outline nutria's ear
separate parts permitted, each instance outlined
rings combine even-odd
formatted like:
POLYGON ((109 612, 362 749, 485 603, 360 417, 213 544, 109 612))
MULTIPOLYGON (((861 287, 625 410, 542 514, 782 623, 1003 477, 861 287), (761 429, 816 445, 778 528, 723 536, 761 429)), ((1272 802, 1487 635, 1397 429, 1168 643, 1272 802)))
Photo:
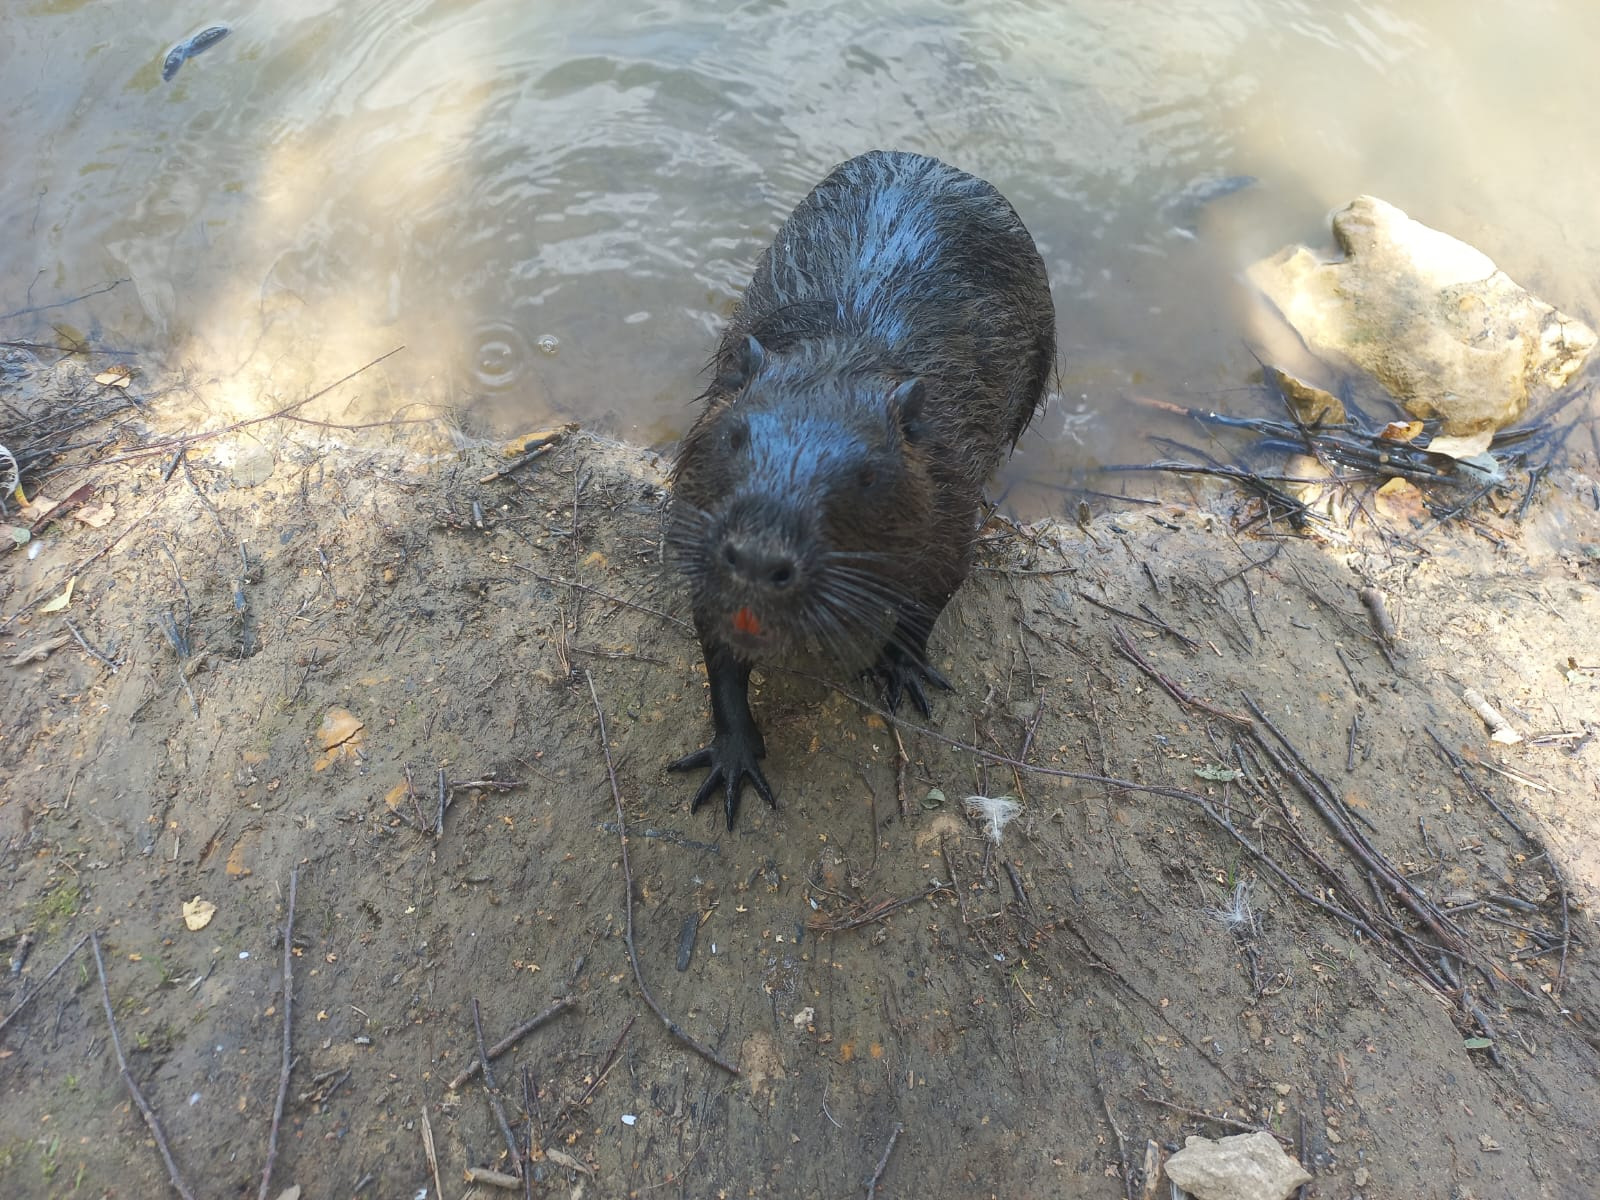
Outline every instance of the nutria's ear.
POLYGON ((729 395, 736 395, 760 371, 765 361, 766 351, 754 335, 747 334, 742 343, 732 348, 730 355, 720 362, 713 390, 729 395))
POLYGON ((923 382, 918 376, 898 384, 889 397, 889 410, 891 418, 898 426, 906 441, 915 444, 925 439, 929 428, 923 414, 926 391, 923 382))

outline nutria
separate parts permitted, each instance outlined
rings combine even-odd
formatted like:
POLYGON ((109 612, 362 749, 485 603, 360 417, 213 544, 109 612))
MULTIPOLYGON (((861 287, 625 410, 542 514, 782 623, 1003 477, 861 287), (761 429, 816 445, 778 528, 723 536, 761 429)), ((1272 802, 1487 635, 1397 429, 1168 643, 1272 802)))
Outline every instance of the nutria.
POLYGON ((983 485, 1035 414, 1054 363, 1054 312, 1043 261, 1011 204, 991 185, 930 157, 877 150, 839 165, 795 208, 763 255, 712 361, 714 377, 676 459, 667 535, 674 560, 686 579, 710 685, 714 735, 711 744, 671 763, 669 770, 709 769, 691 804, 691 812, 721 789, 731 831, 746 777, 770 806, 776 801, 760 766, 765 744, 748 706, 748 679, 754 664, 817 661, 878 676, 891 712, 905 693, 928 716, 924 684, 951 687, 927 660, 927 640, 936 619, 969 570, 983 485))

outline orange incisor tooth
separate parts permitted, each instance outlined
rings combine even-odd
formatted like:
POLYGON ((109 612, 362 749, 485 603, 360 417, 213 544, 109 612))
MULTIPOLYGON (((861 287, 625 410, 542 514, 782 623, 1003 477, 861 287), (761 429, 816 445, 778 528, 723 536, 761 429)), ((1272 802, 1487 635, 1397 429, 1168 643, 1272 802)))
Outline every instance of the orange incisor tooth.
POLYGON ((760 623, 752 609, 747 606, 738 610, 733 617, 733 624, 736 630, 747 635, 756 636, 762 632, 760 623))

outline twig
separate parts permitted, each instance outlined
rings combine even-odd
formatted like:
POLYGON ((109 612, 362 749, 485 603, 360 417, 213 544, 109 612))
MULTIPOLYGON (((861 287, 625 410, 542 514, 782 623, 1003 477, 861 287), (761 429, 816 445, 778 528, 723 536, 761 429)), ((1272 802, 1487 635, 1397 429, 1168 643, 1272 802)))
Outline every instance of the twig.
POLYGON ((1020 761, 1026 762, 1034 739, 1043 714, 1047 690, 1041 687, 1034 714, 1020 747, 1017 756, 1020 761))
POLYGON ((24 1010, 33 999, 76 954, 89 939, 89 935, 83 935, 56 965, 34 987, 30 989, 0 1023, 0 1033, 4 1030, 9 1023, 24 1010))
POLYGON ((819 933, 837 933, 878 921, 895 911, 931 897, 942 891, 955 892, 953 884, 936 882, 923 891, 914 895, 895 900, 886 900, 870 907, 856 917, 837 923, 830 922, 825 918, 814 918, 807 922, 807 927, 819 933))
POLYGON ((548 453, 560 439, 576 428, 576 424, 570 424, 559 429, 551 431, 528 443, 532 448, 496 470, 478 478, 478 484, 486 484, 509 475, 528 463, 548 453))
POLYGON ((541 582, 556 586, 566 587, 594 595, 609 602, 656 618, 684 629, 692 628, 690 622, 661 610, 634 602, 577 581, 546 575, 514 562, 513 567, 541 582))
POLYGON ((1478 784, 1468 773, 1464 759, 1449 747, 1432 727, 1428 725, 1427 731, 1445 760, 1457 773, 1470 793, 1483 801, 1532 848, 1544 855, 1558 891, 1561 917, 1560 938, 1560 956, 1554 990, 1558 995, 1563 989, 1571 940, 1570 927, 1570 901, 1563 874, 1545 846, 1535 838, 1497 802, 1489 790, 1478 784))
POLYGON ((956 870, 954 859, 951 854, 946 834, 940 833, 940 844, 941 854, 951 875, 951 888, 957 898, 958 908, 961 914, 963 926, 969 923, 964 897, 956 870))
POLYGON ((112 674, 116 674, 121 664, 93 647, 71 620, 66 620, 65 624, 72 635, 84 651, 107 667, 112 674))
POLYGON ((442 838, 445 812, 451 797, 451 792, 444 767, 440 767, 437 772, 437 790, 438 800, 437 811, 433 831, 435 840, 442 838))
POLYGON ((266 1200, 276 1159, 279 1129, 289 1085, 293 1063, 291 1059, 292 1043, 292 942, 297 889, 298 866, 293 866, 291 872, 283 951, 283 1042, 280 1081, 270 1132, 267 1157, 258 1194, 258 1200, 266 1200))
POLYGON ((622 1046, 636 1019, 636 1015, 631 1015, 611 1045, 592 1081, 581 1097, 576 1102, 572 1107, 581 1108, 588 1101, 602 1084, 617 1060, 622 1046))
MULTIPOLYGON (((189 447, 197 443, 270 421, 286 419, 308 424, 323 426, 332 424, 296 416, 296 412, 406 348, 402 344, 372 359, 338 379, 303 398, 261 416, 243 419, 217 428, 172 437, 149 443, 139 449, 97 461, 96 465, 101 466, 144 458, 170 450, 189 447)), ((396 422, 385 421, 372 424, 389 425, 396 422)), ((340 425, 335 428, 358 428, 340 425)))
MULTIPOLYGON (((538 1110, 537 1089, 532 1082, 531 1073, 528 1065, 524 1063, 521 1067, 520 1076, 523 1095, 524 1111, 527 1121, 528 1130, 525 1162, 531 1165, 542 1152, 535 1130, 535 1114, 538 1110)), ((532 1170, 524 1170, 523 1175, 524 1194, 525 1200, 531 1200, 532 1192, 532 1170)), ((538 1116, 542 1127, 542 1111, 538 1116)))
POLYGON ((625 888, 626 946, 633 974, 642 997, 672 1036, 682 1041, 697 1053, 720 1068, 737 1077, 743 1074, 737 1067, 691 1036, 666 1014, 645 985, 639 963, 634 939, 632 879, 627 847, 628 840, 623 806, 608 738, 603 710, 590 671, 584 670, 598 722, 600 740, 605 760, 618 823, 619 841, 625 888))
MULTIPOLYGON (((551 1019, 575 1005, 577 1000, 568 995, 559 999, 518 1027, 488 1050, 488 1055, 491 1060, 498 1057, 517 1043, 523 1037, 551 1019)), ((467 1082, 478 1074, 482 1067, 482 1060, 477 1058, 448 1083, 448 1090, 458 1090, 467 1082)))
POLYGON ((904 1128, 903 1123, 897 1122, 890 1134, 887 1143, 874 1171, 867 1184, 866 1200, 875 1200, 877 1187, 886 1169, 889 1158, 896 1143, 904 1128))
POLYGON ((1290 1143, 1290 1139, 1259 1124, 1254 1124, 1212 1114, 1203 1110, 1191 1108, 1168 1101, 1151 1094, 1145 1084, 1141 1083, 1138 1089, 1139 1096, 1148 1102, 1163 1108, 1245 1133, 1268 1132, 1286 1144, 1290 1143))
POLYGON ((122 1078, 151 1132, 168 1170, 172 1187, 186 1200, 194 1200, 193 1194, 187 1187, 179 1173, 156 1115, 142 1093, 129 1070, 114 1017, 105 970, 97 933, 91 933, 89 939, 95 960, 111 1038, 122 1078))
POLYGON ((1075 594, 1080 598, 1105 611, 1120 617, 1150 626, 1170 635, 1182 643, 1188 649, 1195 652, 1202 648, 1200 643, 1175 629, 1167 622, 1157 617, 1146 616, 1126 611, 1099 600, 1079 589, 1075 594))
MULTIPOLYGON (((105 545, 78 563, 63 575, 64 579, 71 579, 79 575, 118 545, 134 529, 143 527, 146 523, 145 518, 141 517, 131 523, 105 545)), ((21 606, 16 612, 0 620, 0 632, 4 632, 18 620, 49 600, 60 590, 57 586, 42 590, 36 599, 21 606)))
POLYGON ((1124 1189, 1124 1193, 1128 1200, 1133 1200, 1132 1185, 1132 1173, 1128 1162, 1125 1137, 1111 1110, 1092 1042, 1087 1040, 1086 1044, 1091 1062, 1096 1089, 1100 1097, 1104 1113, 1117 1140, 1119 1161, 1124 1189))
MULTIPOLYGON (((908 791, 906 783, 909 758, 896 723, 890 722, 890 728, 895 738, 897 750, 896 765, 896 779, 897 801, 900 815, 903 820, 910 816, 908 791)), ((878 849, 876 820, 874 819, 873 831, 874 835, 874 860, 878 849)))
POLYGON ((517 1181, 521 1179, 523 1169, 514 1137, 510 1129, 493 1075, 485 1043, 478 999, 473 996, 472 1005, 477 1047, 482 1068, 482 1078, 484 1089, 505 1142, 511 1166, 516 1173, 517 1181))
POLYGON ((1119 626, 1113 626, 1113 642, 1120 653, 1137 667, 1153 679, 1183 707, 1197 710, 1237 725, 1249 725, 1249 719, 1239 714, 1227 711, 1191 696, 1183 688, 1159 671, 1142 656, 1128 634, 1119 626))
POLYGON ((40 306, 27 307, 0 315, 0 320, 9 320, 19 316, 36 314, 69 306, 86 299, 110 292, 122 284, 130 282, 128 278, 118 278, 100 288, 69 299, 40 306))
POLYGON ((423 1142, 426 1156, 434 1181, 434 1195, 442 1198, 444 1194, 440 1181, 437 1157, 431 1123, 428 1116, 426 1103, 421 1106, 422 1130, 423 1142))

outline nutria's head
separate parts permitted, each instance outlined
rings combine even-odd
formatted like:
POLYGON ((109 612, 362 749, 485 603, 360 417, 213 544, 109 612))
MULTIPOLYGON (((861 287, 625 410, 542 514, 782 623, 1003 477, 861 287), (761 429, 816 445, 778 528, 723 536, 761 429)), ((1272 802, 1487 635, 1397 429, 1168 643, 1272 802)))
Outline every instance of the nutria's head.
POLYGON ((937 493, 929 470, 922 381, 851 370, 825 346, 787 354, 769 353, 752 337, 725 351, 703 413, 683 441, 675 467, 667 538, 677 565, 689 584, 694 610, 707 631, 747 661, 796 658, 817 654, 851 667, 869 663, 894 628, 895 618, 916 609, 908 585, 925 568, 934 526, 937 493))

